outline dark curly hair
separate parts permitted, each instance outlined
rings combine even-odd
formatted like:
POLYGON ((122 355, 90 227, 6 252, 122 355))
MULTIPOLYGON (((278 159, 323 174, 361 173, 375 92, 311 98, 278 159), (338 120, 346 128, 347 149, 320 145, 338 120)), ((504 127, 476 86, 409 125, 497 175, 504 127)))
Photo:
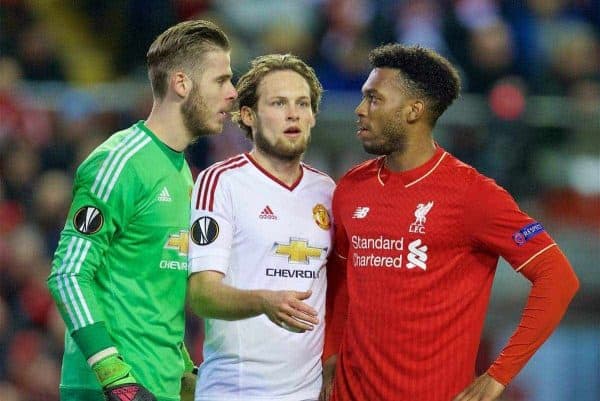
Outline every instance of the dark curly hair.
POLYGON ((399 44, 387 44, 374 49, 369 53, 369 61, 374 68, 392 68, 400 71, 400 78, 405 87, 413 94, 424 98, 429 107, 433 125, 442 114, 453 102, 459 95, 461 85, 458 70, 446 59, 432 50, 416 46, 406 46, 399 44))

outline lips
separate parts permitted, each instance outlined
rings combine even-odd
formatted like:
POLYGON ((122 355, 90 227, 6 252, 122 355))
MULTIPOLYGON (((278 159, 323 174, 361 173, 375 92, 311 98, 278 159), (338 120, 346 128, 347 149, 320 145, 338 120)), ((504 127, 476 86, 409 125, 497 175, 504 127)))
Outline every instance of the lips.
POLYGON ((301 131, 299 127, 289 127, 283 132, 286 134, 297 134, 301 133, 301 131))

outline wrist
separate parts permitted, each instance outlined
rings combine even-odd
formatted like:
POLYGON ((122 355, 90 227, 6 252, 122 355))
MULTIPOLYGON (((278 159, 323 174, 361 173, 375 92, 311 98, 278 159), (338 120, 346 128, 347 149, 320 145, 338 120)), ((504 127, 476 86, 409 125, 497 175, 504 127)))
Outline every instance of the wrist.
POLYGON ((255 297, 257 301, 255 311, 257 315, 263 314, 268 315, 269 305, 268 295, 270 291, 266 290, 255 290, 254 293, 255 297))
POLYGON ((124 362, 118 354, 112 354, 100 360, 92 365, 92 368, 98 380, 103 388, 111 387, 123 384, 132 383, 136 383, 134 377, 130 374, 131 366, 124 362))

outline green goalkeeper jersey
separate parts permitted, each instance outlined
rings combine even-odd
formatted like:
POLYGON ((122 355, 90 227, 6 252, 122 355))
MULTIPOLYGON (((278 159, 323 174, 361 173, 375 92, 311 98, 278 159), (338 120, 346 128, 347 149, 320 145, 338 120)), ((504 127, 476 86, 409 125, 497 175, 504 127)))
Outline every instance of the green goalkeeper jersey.
POLYGON ((91 153, 77 170, 74 186, 74 198, 53 262, 48 284, 67 327, 61 382, 61 390, 100 390, 100 385, 86 360, 92 355, 111 346, 116 347, 126 363, 132 366, 131 374, 161 400, 179 400, 180 381, 184 368, 181 349, 184 333, 184 309, 186 292, 189 210, 190 195, 193 183, 190 171, 183 154, 166 146, 141 121, 130 128, 116 133, 91 153))

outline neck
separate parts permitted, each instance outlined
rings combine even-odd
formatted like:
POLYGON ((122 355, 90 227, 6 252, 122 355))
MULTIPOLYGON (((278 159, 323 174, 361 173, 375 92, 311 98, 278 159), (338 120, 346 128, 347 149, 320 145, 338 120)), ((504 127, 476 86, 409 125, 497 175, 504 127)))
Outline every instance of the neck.
POLYGON ((270 174, 287 185, 290 186, 295 183, 301 173, 300 164, 300 157, 293 160, 282 160, 266 154, 254 147, 250 153, 251 155, 258 164, 270 174))
POLYGON ((160 104, 155 101, 151 112, 145 124, 156 136, 160 140, 169 147, 180 152, 184 150, 191 142, 191 138, 183 123, 180 111, 175 107, 169 107, 160 104))
POLYGON ((385 156, 385 166, 392 171, 400 172, 410 170, 420 166, 427 162, 435 154, 436 148, 435 143, 431 135, 424 136, 419 134, 418 139, 409 140, 403 150, 399 151, 393 152, 385 156))

